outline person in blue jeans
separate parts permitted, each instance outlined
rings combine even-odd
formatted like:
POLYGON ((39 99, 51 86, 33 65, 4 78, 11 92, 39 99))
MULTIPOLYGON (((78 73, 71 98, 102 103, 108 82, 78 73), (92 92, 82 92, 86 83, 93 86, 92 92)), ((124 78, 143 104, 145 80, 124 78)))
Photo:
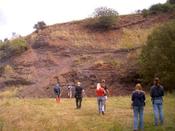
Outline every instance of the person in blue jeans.
POLYGON ((164 120, 163 111, 163 103, 164 89, 162 85, 160 85, 160 81, 158 77, 157 76, 154 80, 154 84, 151 88, 150 95, 152 99, 153 108, 154 114, 154 122, 155 126, 158 126, 160 120, 160 124, 163 124, 164 120))
POLYGON ((145 93, 142 89, 142 87, 140 83, 138 83, 137 85, 136 83, 135 90, 134 92, 133 90, 131 101, 132 99, 132 104, 134 116, 134 131, 136 131, 140 128, 142 131, 144 128, 144 113, 145 99, 146 99, 145 97, 145 93))

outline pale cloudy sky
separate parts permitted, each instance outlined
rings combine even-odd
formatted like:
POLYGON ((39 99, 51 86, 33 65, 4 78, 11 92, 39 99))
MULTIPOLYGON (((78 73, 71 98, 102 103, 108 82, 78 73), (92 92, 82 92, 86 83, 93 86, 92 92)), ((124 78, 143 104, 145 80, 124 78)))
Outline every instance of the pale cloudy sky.
POLYGON ((132 13, 137 10, 140 9, 149 8, 152 4, 159 3, 163 3, 167 1, 165 0, 0 0, 0 39, 3 39, 12 35, 12 31, 23 36, 29 34, 33 31, 33 25, 39 21, 43 21, 48 25, 70 21, 82 19, 89 17, 93 12, 95 8, 99 7, 104 6, 115 9, 115 10, 119 12, 119 14, 125 14, 132 13))

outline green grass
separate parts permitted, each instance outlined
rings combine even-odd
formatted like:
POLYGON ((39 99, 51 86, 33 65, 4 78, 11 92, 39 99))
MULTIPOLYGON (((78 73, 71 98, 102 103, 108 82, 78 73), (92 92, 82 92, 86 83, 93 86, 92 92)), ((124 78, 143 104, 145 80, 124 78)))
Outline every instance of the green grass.
MULTIPOLYGON (((130 96, 121 96, 117 97, 109 97, 107 104, 107 111, 104 117, 98 115, 97 107, 96 98, 83 98, 82 109, 80 110, 75 109, 75 103, 74 99, 62 99, 60 104, 57 104, 53 98, 37 99, 21 99, 14 97, 5 97, 1 98, 0 105, 0 130, 7 131, 132 131, 133 117, 132 110, 130 106, 131 102, 130 101, 130 96)), ((145 111, 144 110, 145 118, 145 131, 175 131, 175 109, 174 111, 175 103, 175 95, 167 95, 164 100, 164 104, 165 122, 164 126, 162 126, 155 128, 153 125, 153 115, 151 103, 149 95, 147 97, 145 111)))

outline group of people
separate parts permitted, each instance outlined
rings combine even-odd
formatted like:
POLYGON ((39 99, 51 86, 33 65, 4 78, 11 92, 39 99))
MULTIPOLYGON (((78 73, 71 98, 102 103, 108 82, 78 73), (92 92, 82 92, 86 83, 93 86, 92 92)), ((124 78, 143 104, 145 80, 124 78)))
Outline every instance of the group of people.
MULTIPOLYGON (((142 85, 139 83, 137 83, 135 87, 135 89, 132 93, 131 98, 132 103, 133 115, 134 131, 136 131, 140 128, 142 131, 144 128, 144 112, 145 102, 146 98, 145 93, 142 88, 142 85)), ((163 125, 164 121, 163 110, 163 103, 164 89, 162 85, 161 86, 160 81, 158 77, 157 76, 154 80, 154 85, 151 87, 150 94, 152 102, 154 114, 154 122, 155 126, 158 126, 159 124, 163 125)), ((105 114, 107 97, 109 93, 109 91, 107 87, 104 79, 99 83, 97 83, 96 92, 97 99, 98 111, 101 116, 101 114, 103 115, 105 114)), ((76 108, 79 109, 81 108, 81 105, 83 97, 84 90, 80 82, 77 82, 77 84, 75 87, 75 91, 74 95, 76 103, 76 108)), ((60 89, 59 81, 57 81, 57 83, 54 88, 54 91, 56 96, 56 100, 59 104, 60 100, 61 88, 60 89)), ((71 96, 72 98, 72 91, 71 93, 69 89, 69 92, 71 96)), ((72 88, 71 86, 70 90, 72 88)))
MULTIPOLYGON (((144 109, 146 96, 145 98, 145 92, 144 92, 140 83, 137 83, 135 87, 135 91, 133 91, 131 99, 132 100, 132 104, 134 120, 134 131, 136 131, 140 128, 142 131, 144 128, 144 109)), ((162 85, 161 86, 160 81, 158 77, 157 76, 154 80, 154 85, 151 87, 150 94, 152 102, 154 114, 154 122, 155 126, 158 126, 159 124, 163 125, 164 121, 163 110, 163 103, 164 89, 162 85)))
MULTIPOLYGON (((74 90, 75 90, 74 96, 76 100, 76 108, 79 109, 81 108, 82 99, 85 93, 83 87, 82 87, 80 82, 77 82, 77 85, 74 87, 72 85, 68 85, 68 94, 69 98, 72 98, 73 92, 73 88, 75 88, 74 90)), ((56 78, 57 81, 56 84, 53 89, 54 89, 54 92, 56 96, 56 102, 59 103, 60 103, 61 93, 61 87, 59 83, 59 79, 56 78)))

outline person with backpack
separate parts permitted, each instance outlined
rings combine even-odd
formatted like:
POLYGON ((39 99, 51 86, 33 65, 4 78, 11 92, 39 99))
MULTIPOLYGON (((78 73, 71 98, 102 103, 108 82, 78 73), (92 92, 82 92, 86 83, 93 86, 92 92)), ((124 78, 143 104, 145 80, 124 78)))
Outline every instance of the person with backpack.
POLYGON ((105 108, 104 110, 105 106, 104 108, 105 104, 105 93, 106 93, 104 88, 102 88, 100 83, 97 83, 96 93, 97 97, 97 101, 99 114, 100 114, 104 115, 105 113, 105 108))
POLYGON ((164 88, 161 84, 160 86, 160 81, 158 77, 157 76, 154 80, 154 84, 151 88, 150 95, 152 99, 150 100, 152 100, 154 115, 154 122, 155 126, 159 126, 158 125, 160 119, 160 124, 163 124, 164 120, 163 111, 163 100, 164 92, 164 88))
POLYGON ((137 131, 139 127, 142 131, 144 128, 144 113, 145 99, 146 99, 145 97, 145 93, 142 89, 142 87, 140 83, 138 83, 137 85, 136 83, 135 89, 136 90, 132 92, 132 98, 131 96, 132 104, 133 112, 134 116, 133 114, 134 119, 133 117, 134 121, 134 131, 137 131))
POLYGON ((83 97, 83 89, 80 82, 77 82, 77 86, 75 86, 75 95, 76 105, 76 109, 80 109, 81 107, 81 105, 83 97))
POLYGON ((59 80, 60 79, 56 78, 57 82, 55 86, 54 87, 54 92, 56 96, 56 102, 59 103, 60 103, 61 89, 59 82, 59 80))

